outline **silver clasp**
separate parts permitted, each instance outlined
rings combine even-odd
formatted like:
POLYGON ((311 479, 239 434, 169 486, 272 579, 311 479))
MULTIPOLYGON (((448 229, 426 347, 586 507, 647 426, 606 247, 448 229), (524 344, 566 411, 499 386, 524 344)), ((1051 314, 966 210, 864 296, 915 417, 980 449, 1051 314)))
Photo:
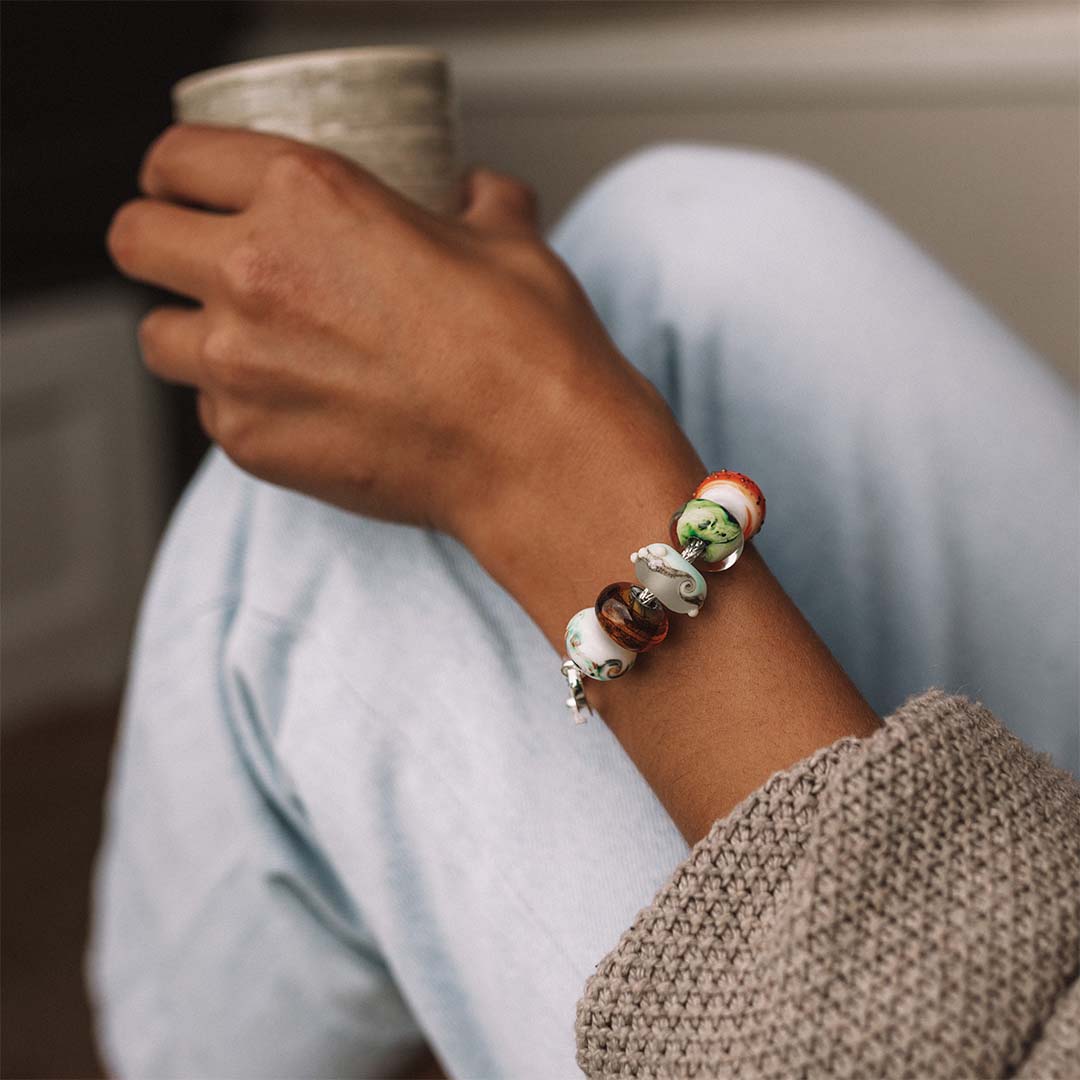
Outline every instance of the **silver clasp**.
POLYGON ((567 681, 570 691, 570 696, 566 700, 565 704, 573 712, 575 724, 585 724, 591 711, 586 698, 582 673, 572 661, 568 659, 561 664, 561 669, 567 681))

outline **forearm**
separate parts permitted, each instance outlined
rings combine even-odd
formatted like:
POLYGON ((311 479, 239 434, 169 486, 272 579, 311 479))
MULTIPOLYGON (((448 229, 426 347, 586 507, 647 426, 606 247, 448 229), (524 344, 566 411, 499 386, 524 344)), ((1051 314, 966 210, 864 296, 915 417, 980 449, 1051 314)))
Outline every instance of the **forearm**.
MULTIPOLYGON (((869 735, 880 722, 750 545, 733 569, 708 576, 709 596, 699 617, 692 620, 673 615, 668 639, 660 647, 641 656, 630 674, 609 682, 587 681, 587 694, 691 844, 770 775, 845 735, 869 735)), ((561 655, 568 616, 591 602, 606 583, 634 579, 628 554, 645 543, 667 540, 667 519, 708 471, 668 414, 638 409, 631 426, 625 415, 607 423, 601 403, 596 413, 593 443, 577 470, 517 489, 505 518, 513 527, 470 545, 488 571, 516 597, 561 655)))

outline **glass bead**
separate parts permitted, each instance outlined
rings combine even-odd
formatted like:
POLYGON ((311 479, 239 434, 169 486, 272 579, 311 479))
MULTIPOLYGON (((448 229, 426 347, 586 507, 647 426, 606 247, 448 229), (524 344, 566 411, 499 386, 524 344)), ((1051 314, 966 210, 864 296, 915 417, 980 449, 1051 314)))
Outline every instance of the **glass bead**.
POLYGON ((741 525, 725 507, 706 499, 692 499, 677 510, 670 519, 669 528, 672 543, 684 549, 690 541, 696 539, 704 541, 708 546, 694 562, 698 569, 708 572, 715 572, 730 568, 737 560, 744 549, 744 539, 741 525))
POLYGON ((617 644, 604 630, 600 624, 593 606, 577 611, 567 624, 565 642, 568 656, 582 673, 593 679, 607 681, 625 674, 633 665, 636 659, 636 653, 617 644))
POLYGON ((750 540, 761 528, 765 520, 766 506, 764 495, 756 483, 745 475, 734 471, 723 470, 709 474, 698 486, 693 493, 693 499, 705 499, 722 505, 740 524, 746 541, 750 540))
POLYGON ((629 582, 616 582, 604 588, 597 597, 594 610, 601 627, 615 643, 636 653, 647 651, 664 640, 669 630, 668 616, 660 602, 642 603, 638 597, 641 589, 629 582))
POLYGON ((641 548, 630 556, 638 580, 671 611, 696 617, 704 602, 707 590, 705 581, 701 573, 676 550, 666 544, 654 543, 641 548))

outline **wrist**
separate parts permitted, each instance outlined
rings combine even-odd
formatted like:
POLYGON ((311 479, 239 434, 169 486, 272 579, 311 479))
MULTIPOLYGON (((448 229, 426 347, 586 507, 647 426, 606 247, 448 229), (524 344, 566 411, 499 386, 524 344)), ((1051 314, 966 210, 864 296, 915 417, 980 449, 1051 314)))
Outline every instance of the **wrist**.
POLYGON ((594 407, 562 410, 568 421, 536 441, 536 452, 515 477, 471 503, 470 512, 462 516, 456 534, 487 571, 517 599, 560 653, 567 617, 595 592, 599 580, 634 580, 629 556, 641 537, 664 538, 667 525, 666 508, 681 504, 707 470, 661 397, 649 386, 650 393, 613 393, 594 399, 594 407))
MULTIPOLYGON (((588 680, 587 697, 691 843, 771 775, 841 737, 871 734, 879 721, 793 605, 751 544, 734 568, 709 577, 710 600, 695 620, 673 619, 665 647, 644 657, 627 676, 608 682, 588 680)), ((560 454, 544 453, 541 468, 502 493, 498 509, 465 540, 486 570, 518 600, 553 645, 552 672, 557 673, 568 619, 609 583, 635 580, 629 553, 653 541, 667 542, 670 512, 684 503, 708 471, 668 411, 643 397, 618 400, 617 416, 598 408, 585 448, 570 432, 557 441, 560 454)))

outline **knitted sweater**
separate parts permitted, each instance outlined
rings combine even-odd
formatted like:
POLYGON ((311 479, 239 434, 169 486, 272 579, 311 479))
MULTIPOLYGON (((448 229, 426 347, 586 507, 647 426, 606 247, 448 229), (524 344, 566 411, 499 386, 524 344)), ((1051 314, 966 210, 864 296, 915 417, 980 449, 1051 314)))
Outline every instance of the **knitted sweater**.
POLYGON ((747 1077, 957 1078, 966 1077, 1080 1078, 1080 784, 1020 743, 982 706, 932 690, 908 702, 869 739, 843 739, 771 779, 711 829, 588 981, 577 1015, 578 1063, 590 1077, 732 1076, 747 1077))

